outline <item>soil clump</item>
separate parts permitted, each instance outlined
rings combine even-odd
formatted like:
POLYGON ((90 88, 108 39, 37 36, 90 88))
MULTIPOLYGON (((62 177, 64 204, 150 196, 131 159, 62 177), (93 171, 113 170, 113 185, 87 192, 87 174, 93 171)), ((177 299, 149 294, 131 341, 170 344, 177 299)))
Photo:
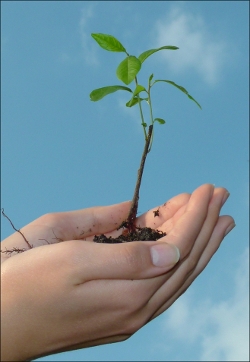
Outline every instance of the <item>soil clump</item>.
POLYGON ((95 235, 93 241, 97 243, 101 243, 112 244, 128 242, 135 241, 155 241, 161 238, 166 235, 166 233, 161 231, 152 229, 147 227, 141 228, 136 226, 135 230, 129 232, 128 230, 124 230, 122 234, 116 238, 108 237, 103 234, 99 235, 95 235))

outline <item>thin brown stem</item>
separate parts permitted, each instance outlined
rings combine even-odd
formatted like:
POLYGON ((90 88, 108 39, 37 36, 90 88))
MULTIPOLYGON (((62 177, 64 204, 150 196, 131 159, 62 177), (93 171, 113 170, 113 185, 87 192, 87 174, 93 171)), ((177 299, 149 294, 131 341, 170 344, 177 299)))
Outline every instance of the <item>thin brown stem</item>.
POLYGON ((131 206, 128 217, 127 217, 126 221, 121 224, 119 228, 123 227, 127 227, 129 231, 133 231, 135 228, 135 222, 137 214, 139 198, 139 192, 141 184, 142 177, 144 169, 144 167, 147 155, 149 151, 149 147, 153 129, 153 125, 150 125, 148 129, 148 133, 145 142, 144 149, 141 160, 140 166, 138 170, 138 172, 137 179, 131 206))

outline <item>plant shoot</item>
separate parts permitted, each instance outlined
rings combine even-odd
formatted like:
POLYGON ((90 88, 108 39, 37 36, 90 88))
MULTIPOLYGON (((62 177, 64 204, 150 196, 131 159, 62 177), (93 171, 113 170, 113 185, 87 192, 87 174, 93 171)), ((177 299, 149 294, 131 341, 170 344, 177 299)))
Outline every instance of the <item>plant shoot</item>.
POLYGON ((108 51, 125 53, 126 57, 121 61, 116 70, 116 76, 125 85, 115 85, 107 86, 93 90, 90 94, 91 101, 98 101, 108 95, 120 90, 129 92, 131 95, 125 106, 132 107, 138 105, 145 142, 144 148, 139 169, 138 170, 137 180, 129 214, 127 218, 119 227, 126 227, 130 233, 135 230, 135 222, 137 213, 139 198, 139 191, 146 158, 152 147, 153 139, 153 129, 156 122, 161 125, 165 124, 165 120, 162 118, 154 118, 151 95, 151 90, 155 84, 162 82, 174 86, 182 92, 200 108, 201 108, 200 104, 193 98, 185 88, 177 84, 171 80, 159 79, 154 80, 154 76, 152 73, 149 77, 147 83, 144 87, 138 80, 138 75, 145 60, 150 56, 159 51, 166 50, 175 50, 179 49, 177 46, 169 45, 158 48, 145 51, 138 56, 130 55, 120 41, 111 35, 99 33, 92 33, 91 35, 95 41, 99 44, 99 46, 108 51), (148 103, 149 119, 149 124, 146 123, 142 107, 142 102, 148 103), (127 86, 134 82, 134 88, 132 89, 127 86))

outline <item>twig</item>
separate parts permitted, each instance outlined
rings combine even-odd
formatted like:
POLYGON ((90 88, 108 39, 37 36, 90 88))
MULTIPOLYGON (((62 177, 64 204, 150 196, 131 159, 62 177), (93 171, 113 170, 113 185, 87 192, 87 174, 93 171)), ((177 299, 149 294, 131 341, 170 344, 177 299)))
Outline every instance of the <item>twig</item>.
POLYGON ((138 170, 138 173, 137 180, 131 206, 128 217, 127 217, 126 221, 121 224, 118 229, 122 227, 127 227, 129 231, 131 231, 135 229, 135 221, 137 214, 139 198, 139 192, 143 173, 145 161, 148 153, 149 151, 149 146, 152 134, 153 129, 153 125, 150 125, 148 130, 148 134, 145 143, 144 149, 141 160, 140 166, 138 170))

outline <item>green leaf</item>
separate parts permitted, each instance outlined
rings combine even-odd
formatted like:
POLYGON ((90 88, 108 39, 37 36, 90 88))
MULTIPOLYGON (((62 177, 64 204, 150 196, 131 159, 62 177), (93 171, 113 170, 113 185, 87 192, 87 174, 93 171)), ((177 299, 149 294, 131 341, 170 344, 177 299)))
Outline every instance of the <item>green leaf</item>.
POLYGON ((155 117, 154 122, 156 121, 160 123, 161 124, 165 124, 166 123, 165 120, 164 120, 160 118, 156 118, 155 117))
POLYGON ((170 84, 174 86, 180 90, 188 96, 188 98, 195 102, 200 109, 202 109, 201 105, 191 96, 185 88, 181 86, 176 84, 175 82, 168 80, 155 80, 154 83, 159 82, 165 82, 170 84))
POLYGON ((123 82, 127 85, 131 83, 135 78, 138 72, 140 71, 141 67, 141 63, 139 59, 134 56, 128 56, 121 62, 117 68, 116 73, 117 77, 123 82))
POLYGON ((143 63, 148 57, 156 52, 157 52, 164 49, 169 50, 175 50, 179 49, 178 47, 174 46, 165 46, 155 49, 148 50, 139 55, 138 59, 143 63))
POLYGON ((139 102, 139 98, 141 102, 142 101, 148 101, 148 98, 141 98, 137 96, 133 97, 132 96, 131 100, 126 103, 127 108, 128 107, 131 107, 135 105, 139 102))
POLYGON ((112 36, 107 34, 97 33, 92 33, 91 35, 102 48, 108 51, 119 52, 125 52, 126 54, 126 50, 123 46, 116 38, 112 36))
POLYGON ((154 74, 151 74, 149 78, 149 83, 150 83, 154 76, 154 74))
POLYGON ((192 100, 197 104, 200 109, 202 109, 201 105, 189 94, 187 94, 188 98, 192 100))
POLYGON ((147 92, 145 88, 143 86, 139 85, 137 85, 133 93, 134 96, 138 94, 143 91, 146 91, 147 92))
POLYGON ((147 123, 143 122, 142 125, 145 129, 147 127, 147 123))
POLYGON ((130 88, 118 85, 114 85, 116 86, 108 86, 100 88, 94 90, 90 93, 90 97, 91 101, 97 101, 101 99, 107 95, 115 92, 119 90, 124 90, 128 91, 132 93, 132 91, 130 88))
MULTIPOLYGON (((145 88, 143 86, 139 85, 137 85, 133 93, 133 95, 130 101, 126 103, 127 108, 128 107, 131 107, 138 103, 139 99, 141 100, 145 100, 142 98, 139 98, 138 95, 140 92, 145 91, 147 92, 145 88)), ((149 99, 147 98, 144 99, 147 100, 149 99)))

